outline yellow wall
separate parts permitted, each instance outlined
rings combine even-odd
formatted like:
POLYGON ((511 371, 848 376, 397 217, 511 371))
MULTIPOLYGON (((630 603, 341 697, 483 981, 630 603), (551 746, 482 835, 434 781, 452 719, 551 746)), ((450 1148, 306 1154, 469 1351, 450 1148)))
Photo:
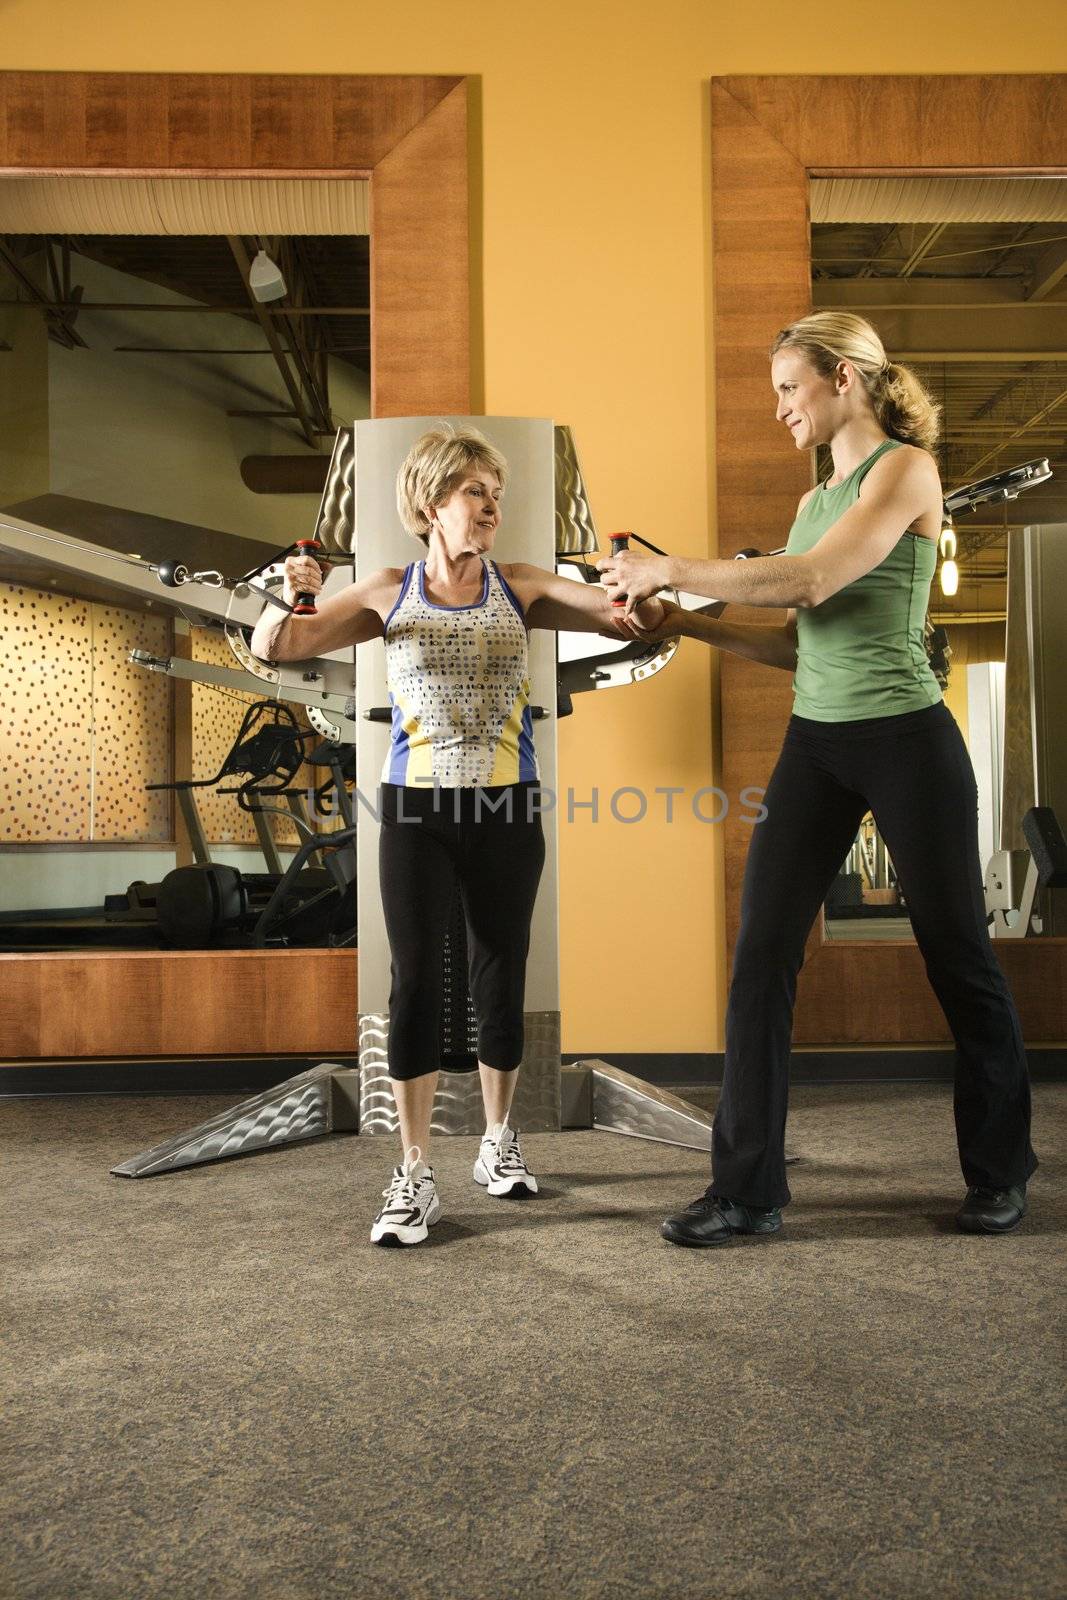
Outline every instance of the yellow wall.
MULTIPOLYGON (((226 7, 190 0, 181 6, 149 0, 131 12, 126 0, 7 0, 1 66, 61 70, 466 73, 481 78, 484 403, 487 412, 552 416, 574 427, 599 524, 605 530, 628 526, 675 550, 702 554, 712 545, 707 79, 726 73, 908 73, 1056 71, 1067 67, 1060 0, 1019 0, 1008 17, 1001 0, 900 0, 891 6, 827 0, 805 5, 704 0, 542 0, 515 6, 496 0, 407 0, 403 5, 232 0, 226 7)), ((582 825, 562 830, 564 1040, 568 1050, 700 1050, 721 1047, 722 991, 721 885, 715 828, 582 825)), ((711 781, 713 670, 697 645, 687 645, 681 660, 648 686, 585 700, 561 731, 562 781, 581 788, 711 781)))

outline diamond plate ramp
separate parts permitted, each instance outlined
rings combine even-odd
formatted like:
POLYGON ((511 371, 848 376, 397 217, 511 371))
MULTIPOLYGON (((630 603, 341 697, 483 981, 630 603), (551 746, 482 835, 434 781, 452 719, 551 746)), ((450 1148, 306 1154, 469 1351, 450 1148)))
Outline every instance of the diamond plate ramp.
POLYGON ((326 1134, 341 1124, 335 1120, 333 1076, 351 1070, 334 1063, 322 1063, 260 1094, 253 1096, 153 1148, 110 1169, 115 1176, 143 1177, 326 1134))
POLYGON ((593 1128, 599 1130, 661 1142, 710 1153, 712 1118, 709 1114, 667 1090, 651 1084, 601 1060, 592 1060, 582 1064, 589 1067, 592 1077, 593 1128))
MULTIPOLYGON (((651 1084, 599 1059, 574 1064, 589 1071, 592 1084, 592 1116, 594 1129, 666 1143, 710 1154, 712 1121, 711 1114, 667 1090, 651 1084)), ((787 1165, 795 1164, 803 1159, 798 1153, 787 1150, 784 1157, 787 1165)))

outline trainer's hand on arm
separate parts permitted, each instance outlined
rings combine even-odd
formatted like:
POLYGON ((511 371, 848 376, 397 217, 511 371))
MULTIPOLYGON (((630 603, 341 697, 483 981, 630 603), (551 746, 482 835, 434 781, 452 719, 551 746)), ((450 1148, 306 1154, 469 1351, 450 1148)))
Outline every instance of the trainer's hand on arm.
POLYGON ((630 551, 621 551, 597 563, 597 569, 601 574, 601 583, 609 591, 609 597, 613 602, 625 596, 627 605, 621 612, 623 620, 628 620, 637 604, 656 595, 660 589, 671 586, 669 558, 661 556, 640 556, 630 551))
POLYGON ((500 569, 524 609, 528 628, 562 631, 595 632, 614 639, 629 639, 633 636, 621 625, 621 611, 614 612, 607 593, 599 584, 575 581, 530 564, 514 563, 500 569))
POLYGON ((740 562, 728 559, 700 560, 670 556, 643 557, 627 550, 598 563, 601 581, 614 599, 626 596, 625 608, 619 607, 619 615, 629 619, 634 606, 666 587, 723 601, 779 608, 812 604, 809 561, 807 556, 766 557, 740 562))

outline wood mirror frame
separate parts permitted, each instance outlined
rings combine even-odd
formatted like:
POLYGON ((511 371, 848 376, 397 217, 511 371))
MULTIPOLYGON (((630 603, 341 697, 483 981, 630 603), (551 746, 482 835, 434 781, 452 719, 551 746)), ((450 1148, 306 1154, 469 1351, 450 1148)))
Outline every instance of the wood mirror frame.
MULTIPOLYGON (((467 414, 471 409, 470 177, 467 79, 454 76, 310 76, 0 72, 0 175, 368 177, 371 189, 371 312, 372 415, 467 414)), ((0 955, 0 1057, 18 1060, 355 1052, 356 951, 250 952, 94 952, 0 955)))
MULTIPOLYGON (((1067 78, 1036 76, 840 77, 735 77, 712 79, 712 179, 717 489, 719 554, 730 555, 750 544, 767 550, 783 544, 800 496, 811 486, 809 457, 786 448, 775 420, 766 352, 777 329, 811 309, 809 184, 812 177, 952 174, 961 175, 1063 174, 1063 130, 1067 123, 1067 78)), ((914 942, 838 945, 825 942, 821 916, 808 942, 798 994, 794 1040, 799 1045, 930 1045, 951 1038, 914 942)), ((792 704, 788 676, 723 655, 721 682, 723 784, 728 794, 768 782, 792 704)), ((995 942, 1030 1043, 1061 1043, 1067 1033, 1067 939, 995 942)), ((752 827, 728 817, 725 838, 727 947, 731 960, 738 929, 741 880, 752 827)), ((737 611, 738 620, 767 620, 767 612, 737 611)))

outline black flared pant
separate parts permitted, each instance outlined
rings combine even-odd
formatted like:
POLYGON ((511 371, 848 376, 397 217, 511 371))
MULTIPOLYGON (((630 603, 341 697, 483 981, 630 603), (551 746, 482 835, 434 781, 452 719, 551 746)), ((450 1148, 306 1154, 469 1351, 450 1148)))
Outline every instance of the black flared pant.
POLYGON ((790 1048, 796 983, 808 934, 867 811, 871 811, 892 859, 931 983, 956 1043, 954 1110, 960 1159, 966 1184, 1000 1188, 1024 1183, 1037 1164, 1030 1143, 1030 1091, 1025 1052, 1016 1010, 988 936, 978 844, 976 782, 965 743, 947 707, 941 704, 896 716, 830 725, 793 716, 764 800, 768 816, 755 826, 745 871, 741 919, 727 1009, 725 1070, 712 1139, 712 1192, 760 1207, 780 1206, 790 1199, 784 1161, 790 1048))

